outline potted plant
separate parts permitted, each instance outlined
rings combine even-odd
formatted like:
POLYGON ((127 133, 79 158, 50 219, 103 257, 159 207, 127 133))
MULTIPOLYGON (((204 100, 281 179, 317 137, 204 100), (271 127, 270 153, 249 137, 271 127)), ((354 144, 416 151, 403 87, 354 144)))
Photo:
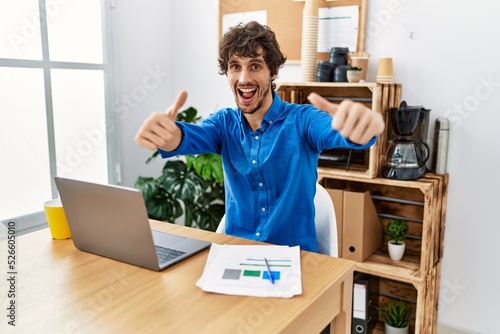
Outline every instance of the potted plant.
MULTIPOLYGON (((148 213, 150 218, 171 223, 184 214, 185 226, 194 227, 206 230, 215 231, 225 211, 222 161, 220 155, 210 153, 194 156, 186 156, 182 159, 168 159, 163 167, 161 175, 155 178, 138 176, 134 186, 142 192, 148 213)), ((195 123, 200 119, 195 108, 191 107, 179 113, 177 119, 189 123, 195 123)), ((156 151, 145 163, 148 164, 159 155, 156 151)))
POLYGON ((410 304, 402 301, 392 301, 378 308, 379 312, 384 319, 385 323, 385 334, 404 334, 409 332, 410 312, 410 304))
POLYGON ((347 78, 349 83, 356 83, 360 81, 362 74, 362 68, 361 68, 354 66, 349 66, 349 68, 347 70, 347 78))
POLYGON ((409 231, 409 227, 407 221, 400 219, 391 219, 387 224, 385 228, 385 232, 388 238, 388 248, 389 254, 391 259, 396 261, 401 260, 405 250, 405 240, 407 236, 409 231))

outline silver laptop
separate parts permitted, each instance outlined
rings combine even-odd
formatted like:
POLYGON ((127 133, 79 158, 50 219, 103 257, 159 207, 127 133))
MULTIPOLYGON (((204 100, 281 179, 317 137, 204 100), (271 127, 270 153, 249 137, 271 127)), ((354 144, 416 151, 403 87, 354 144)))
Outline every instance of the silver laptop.
POLYGON ((55 176, 55 180, 68 222, 74 244, 77 249, 131 264, 157 271, 164 269, 209 247, 210 242, 179 236, 155 230, 151 230, 145 205, 141 192, 136 189, 112 185, 98 184, 55 176))

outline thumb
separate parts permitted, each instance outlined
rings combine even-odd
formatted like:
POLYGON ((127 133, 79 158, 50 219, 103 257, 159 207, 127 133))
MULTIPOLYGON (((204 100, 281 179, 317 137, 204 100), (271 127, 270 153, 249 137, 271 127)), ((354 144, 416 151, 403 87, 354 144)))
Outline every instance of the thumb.
POLYGON ((328 113, 333 116, 334 116, 337 111, 338 107, 338 104, 332 103, 327 100, 318 94, 313 92, 309 94, 307 98, 311 104, 315 106, 315 107, 328 113))
POLYGON ((185 103, 187 99, 188 93, 184 90, 182 90, 177 97, 175 101, 166 111, 166 113, 172 121, 175 121, 177 117, 178 113, 180 109, 185 103))

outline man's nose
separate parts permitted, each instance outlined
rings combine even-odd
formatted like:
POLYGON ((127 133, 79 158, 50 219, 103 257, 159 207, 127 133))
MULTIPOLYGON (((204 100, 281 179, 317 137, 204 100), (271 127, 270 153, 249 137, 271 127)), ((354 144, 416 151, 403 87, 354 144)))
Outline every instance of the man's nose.
POLYGON ((238 79, 239 82, 243 84, 250 83, 251 81, 251 74, 249 70, 250 69, 245 68, 241 70, 240 75, 238 79))

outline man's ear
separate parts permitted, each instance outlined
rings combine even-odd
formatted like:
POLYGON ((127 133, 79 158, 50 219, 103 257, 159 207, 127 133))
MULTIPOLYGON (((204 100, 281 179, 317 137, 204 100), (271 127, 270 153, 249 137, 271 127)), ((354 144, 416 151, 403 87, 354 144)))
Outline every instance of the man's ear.
POLYGON ((275 71, 277 72, 271 77, 271 80, 274 80, 278 77, 279 71, 275 71))

